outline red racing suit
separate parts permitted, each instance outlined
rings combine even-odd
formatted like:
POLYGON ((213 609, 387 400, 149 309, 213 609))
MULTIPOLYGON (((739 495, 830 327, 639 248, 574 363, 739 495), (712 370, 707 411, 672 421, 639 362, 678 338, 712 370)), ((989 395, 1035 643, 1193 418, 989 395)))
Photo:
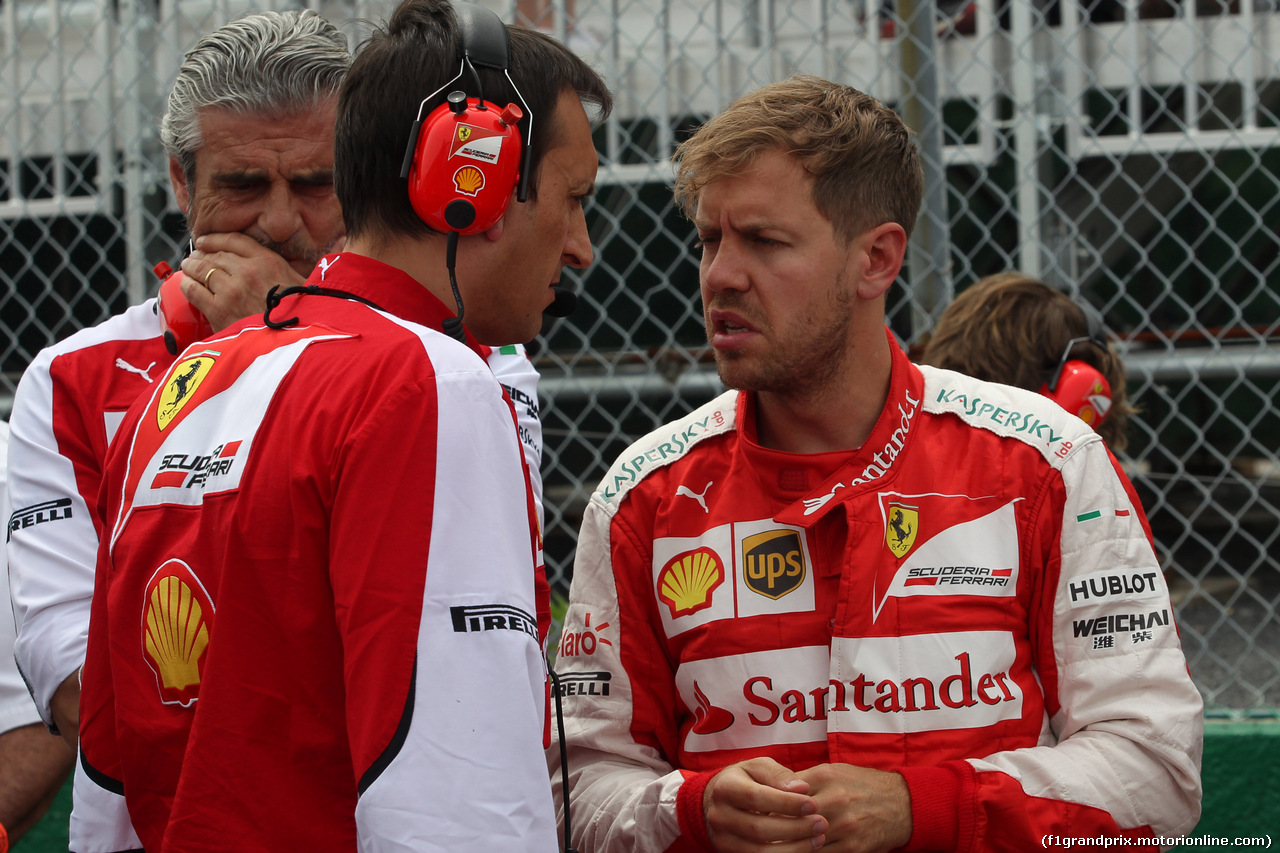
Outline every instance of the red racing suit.
POLYGON ((1089 427, 1040 395, 910 363, 895 344, 889 399, 869 438, 858 451, 804 455, 767 450, 755 441, 753 396, 731 392, 639 440, 616 461, 585 510, 557 665, 564 704, 575 846, 584 853, 710 849, 701 802, 707 781, 725 765, 764 755, 796 770, 831 761, 902 772, 912 796, 912 850, 1011 851, 1042 849, 1044 836, 1177 836, 1195 827, 1199 813, 1202 704, 1182 654, 1164 579, 1120 471, 1089 427))
POLYGON ((546 680, 540 640, 549 618, 535 505, 511 404, 479 351, 434 331, 451 312, 403 272, 352 253, 324 258, 308 282, 352 297, 289 296, 272 319, 299 318, 282 330, 251 317, 186 350, 127 415, 109 453, 102 493, 104 526, 82 686, 81 766, 89 783, 124 796, 133 828, 146 851, 450 850, 484 846, 554 850, 554 816, 543 751, 546 680))

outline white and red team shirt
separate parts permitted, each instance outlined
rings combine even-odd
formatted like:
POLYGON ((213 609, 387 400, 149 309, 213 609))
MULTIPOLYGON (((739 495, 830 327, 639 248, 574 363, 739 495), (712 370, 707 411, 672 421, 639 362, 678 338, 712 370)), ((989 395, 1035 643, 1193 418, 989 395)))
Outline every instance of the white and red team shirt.
MULTIPOLYGON (((617 460, 589 501, 580 535, 566 620, 557 657, 565 714, 574 847, 591 852, 708 850, 702 792, 716 770, 750 757, 768 756, 795 770, 831 761, 902 772, 911 792, 913 835, 908 850, 1025 851, 1041 848, 1043 836, 1176 837, 1194 828, 1199 814, 1202 701, 1188 674, 1163 577, 1122 473, 1089 427, 1040 395, 910 363, 895 344, 891 388, 884 411, 861 450, 804 456, 765 449, 755 440, 753 396, 730 392, 636 442, 617 460)), ((1139 839, 1126 849, 1155 849, 1139 839)))
MULTIPOLYGON (((39 716, 14 661, 13 648, 16 636, 10 603, 8 574, 5 555, 7 545, 0 539, 0 734, 21 727, 41 722, 39 716)), ((5 449, 8 441, 8 424, 0 420, 0 518, 8 519, 10 513, 5 483, 7 478, 5 449)))
MULTIPOLYGON (((49 707, 55 690, 84 663, 99 536, 98 495, 107 448, 129 406, 157 383, 174 360, 164 344, 153 298, 42 350, 24 372, 16 393, 11 418, 11 510, 5 513, 17 630, 16 657, 45 723, 53 728, 49 707)), ((482 348, 493 371, 513 399, 540 512, 542 438, 537 399, 538 374, 521 345, 496 349, 482 348)))
POLYGON ((98 494, 107 448, 129 405, 158 381, 173 358, 164 347, 154 298, 42 350, 28 367, 18 385, 10 418, 11 436, 9 449, 11 514, 7 516, 11 586, 17 630, 16 658, 46 725, 54 727, 49 708, 54 692, 84 661, 98 544, 98 494))
POLYGON ((131 409, 111 450, 102 494, 109 533, 102 546, 82 688, 81 766, 91 783, 124 795, 141 846, 154 853, 167 850, 450 850, 475 848, 554 849, 554 815, 543 750, 546 686, 541 644, 549 618, 536 513, 511 404, 478 351, 434 330, 451 313, 435 297, 398 270, 355 254, 325 258, 308 282, 375 302, 311 295, 288 297, 271 316, 299 320, 284 330, 248 319, 184 351, 145 401, 131 409))

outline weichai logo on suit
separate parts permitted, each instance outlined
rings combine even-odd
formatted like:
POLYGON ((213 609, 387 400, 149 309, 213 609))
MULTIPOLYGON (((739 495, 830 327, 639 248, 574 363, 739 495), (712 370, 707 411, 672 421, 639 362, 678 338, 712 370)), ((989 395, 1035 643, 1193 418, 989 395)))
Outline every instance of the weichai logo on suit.
POLYGON ((759 594, 776 600, 798 588, 806 577, 807 569, 799 532, 792 529, 779 529, 748 536, 741 541, 742 555, 741 563, 744 581, 749 589, 759 594))

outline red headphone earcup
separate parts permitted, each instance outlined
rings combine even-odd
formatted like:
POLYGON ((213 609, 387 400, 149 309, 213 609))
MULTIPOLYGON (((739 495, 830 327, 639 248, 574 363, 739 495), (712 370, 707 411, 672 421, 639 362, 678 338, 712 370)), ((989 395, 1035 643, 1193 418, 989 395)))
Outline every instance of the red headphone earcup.
POLYGON ((409 174, 409 199, 417 215, 435 230, 469 235, 481 233, 494 226, 504 215, 517 184, 523 143, 516 124, 522 116, 519 108, 510 104, 505 111, 486 103, 484 110, 477 99, 468 99, 465 109, 456 111, 446 104, 434 110, 422 125, 409 174))
POLYGON ((1050 392, 1046 383, 1040 390, 1041 394, 1048 397, 1095 428, 1105 419, 1112 406, 1112 388, 1103 374, 1087 362, 1076 360, 1069 360, 1063 365, 1056 391, 1050 392))
POLYGON ((175 355, 191 343, 211 336, 213 332, 211 325, 207 318, 191 304, 181 292, 180 285, 186 274, 179 270, 167 276, 161 284, 158 293, 158 314, 165 344, 171 355, 175 355))

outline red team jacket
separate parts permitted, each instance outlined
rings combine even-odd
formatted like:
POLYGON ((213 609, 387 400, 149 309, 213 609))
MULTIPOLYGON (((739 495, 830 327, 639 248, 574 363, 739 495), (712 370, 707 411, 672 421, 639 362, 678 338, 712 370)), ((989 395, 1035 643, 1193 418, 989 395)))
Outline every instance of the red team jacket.
POLYGON ((249 319, 180 354, 148 399, 131 409, 111 450, 102 495, 107 528, 100 554, 82 696, 81 766, 93 785, 125 796, 133 828, 147 851, 464 849, 477 845, 554 848, 552 798, 542 750, 545 690, 539 623, 547 622, 536 514, 510 402, 478 352, 430 330, 451 312, 403 273, 358 255, 326 257, 308 282, 370 299, 385 312, 349 298, 288 297, 272 317, 300 319, 282 331, 249 319))
POLYGON ((884 410, 865 445, 856 452, 798 455, 764 449, 755 441, 753 397, 731 392, 638 441, 616 461, 590 500, 580 536, 569 609, 557 659, 564 697, 576 847, 597 852, 707 849, 701 795, 712 774, 730 763, 763 754, 795 770, 831 761, 902 771, 911 791, 914 833, 908 849, 1023 852, 1041 848, 1043 836, 1175 836, 1194 828, 1199 813, 1202 704, 1181 652, 1166 586, 1126 481, 1095 432, 1041 396, 910 363, 895 345, 892 384, 884 410))

